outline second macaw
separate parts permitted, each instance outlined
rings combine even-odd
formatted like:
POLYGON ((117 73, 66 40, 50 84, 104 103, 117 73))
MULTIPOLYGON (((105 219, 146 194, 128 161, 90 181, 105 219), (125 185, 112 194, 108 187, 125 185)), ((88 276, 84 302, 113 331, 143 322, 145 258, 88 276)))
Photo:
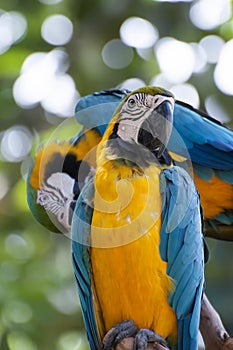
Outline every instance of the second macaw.
POLYGON ((164 345, 166 341, 172 349, 187 350, 197 350, 200 312, 204 281, 204 256, 202 226, 202 218, 198 194, 192 179, 184 169, 174 165, 166 147, 171 134, 174 103, 173 95, 165 90, 153 87, 137 89, 125 97, 116 111, 98 147, 96 173, 93 180, 89 180, 77 200, 72 223, 72 246, 73 264, 86 328, 91 350, 99 350, 101 343, 104 350, 109 350, 126 336, 135 336, 134 349, 145 350, 149 341, 157 341, 164 345), (104 334, 113 327, 111 336, 103 341, 104 334))
MULTIPOLYGON (((173 130, 168 145, 168 149, 179 165, 182 165, 182 157, 190 159, 192 163, 194 180, 200 195, 201 203, 204 211, 205 225, 205 231, 207 236, 228 240, 233 240, 233 136, 233 132, 222 124, 205 113, 185 103, 175 100, 174 113, 173 130), (177 155, 182 156, 180 159, 177 155)), ((77 103, 75 117, 78 122, 84 126, 83 134, 86 129, 94 129, 99 136, 103 135, 114 111, 122 99, 130 92, 128 90, 113 89, 111 90, 105 90, 91 94, 81 98, 77 103)))

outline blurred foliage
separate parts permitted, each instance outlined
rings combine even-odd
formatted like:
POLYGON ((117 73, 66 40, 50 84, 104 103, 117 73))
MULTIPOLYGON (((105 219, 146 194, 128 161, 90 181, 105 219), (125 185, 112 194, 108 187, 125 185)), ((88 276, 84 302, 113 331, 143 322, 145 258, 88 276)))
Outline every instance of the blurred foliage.
MULTIPOLYGON (((105 65, 102 59, 101 50, 108 41, 119 37, 119 29, 124 20, 132 16, 138 16, 147 19, 159 29, 160 37, 171 36, 186 42, 197 42, 208 34, 219 34, 225 41, 231 39, 233 34, 232 19, 211 31, 203 31, 191 24, 188 13, 191 3, 178 2, 171 3, 148 0, 126 0, 122 1, 108 0, 81 0, 77 1, 65 0, 52 5, 47 5, 36 0, 1 0, 1 10, 19 12, 25 16, 28 26, 26 34, 8 50, 0 56, 0 101, 1 105, 0 118, 0 142, 7 128, 17 125, 24 125, 34 136, 30 154, 34 154, 38 147, 48 139, 72 137, 80 128, 72 119, 62 119, 47 112, 39 105, 29 109, 24 109, 18 106, 13 98, 12 87, 19 74, 25 58, 34 52, 50 52, 54 47, 43 40, 40 33, 43 21, 50 15, 59 13, 68 17, 74 25, 74 31, 72 39, 65 47, 69 60, 68 74, 74 79, 78 92, 83 95, 106 88, 114 87, 129 78, 136 77, 148 83, 160 71, 155 56, 151 54, 147 60, 142 59, 135 51, 132 63, 124 69, 113 70, 105 65)), ((70 242, 68 238, 50 233, 34 221, 27 207, 25 191, 25 178, 30 160, 28 154, 19 162, 8 162, 1 154, 0 163, 0 173, 4 176, 6 183, 6 190, 0 201, 1 228, 0 243, 1 264, 0 269, 0 349, 5 350, 51 350, 68 350, 88 349, 84 328, 71 265, 70 242)), ((231 260, 233 243, 229 243, 209 240, 211 258, 206 268, 207 294, 221 315, 229 331, 233 332, 232 308, 233 302, 233 265, 231 260)), ((205 96, 215 95, 228 114, 232 115, 232 97, 225 95, 218 90, 213 81, 213 65, 201 74, 192 75, 189 81, 197 88, 200 98, 200 107, 204 109, 205 96)))

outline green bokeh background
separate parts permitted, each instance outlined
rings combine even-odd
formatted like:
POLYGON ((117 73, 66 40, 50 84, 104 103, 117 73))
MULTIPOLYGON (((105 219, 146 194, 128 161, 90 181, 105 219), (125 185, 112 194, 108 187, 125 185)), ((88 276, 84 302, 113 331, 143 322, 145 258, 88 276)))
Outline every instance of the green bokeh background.
MULTIPOLYGON (((0 56, 0 138, 6 130, 15 125, 23 125, 36 135, 31 152, 32 157, 37 147, 49 138, 68 138, 78 132, 80 126, 71 119, 66 120, 53 116, 53 125, 46 120, 44 111, 40 105, 32 109, 22 109, 15 103, 12 93, 12 87, 19 74, 24 59, 31 53, 40 51, 48 52, 54 48, 43 40, 40 34, 41 25, 47 16, 58 13, 70 18, 74 26, 74 33, 72 39, 65 47, 69 57, 70 67, 68 72, 74 80, 79 93, 83 95, 106 88, 110 88, 119 84, 126 79, 133 77, 140 78, 148 84, 153 76, 159 73, 158 63, 153 55, 145 61, 135 53, 132 63, 124 69, 114 70, 104 64, 101 55, 101 51, 105 43, 114 38, 118 38, 120 25, 128 17, 137 16, 147 19, 159 29, 160 37, 171 36, 186 42, 197 42, 203 37, 209 34, 217 34, 227 41, 233 37, 233 19, 210 31, 202 31, 191 24, 188 13, 191 3, 170 3, 147 0, 94 0, 65 0, 57 4, 48 6, 36 0, 1 0, 0 9, 7 11, 18 11, 26 17, 28 24, 28 29, 25 37, 0 56)), ((71 263, 70 240, 66 237, 51 233, 34 221, 27 207, 25 189, 25 181, 23 177, 26 173, 29 159, 16 163, 7 161, 0 157, 0 172, 6 176, 10 185, 8 192, 0 202, 0 349, 5 350, 68 350, 88 349, 71 263)), ((206 291, 211 301, 220 313, 229 332, 233 332, 233 266, 232 261, 233 243, 208 240, 211 256, 206 268, 206 291)), ((216 96, 231 117, 233 103, 232 96, 223 95, 216 87, 213 80, 214 65, 210 65, 209 69, 202 74, 192 76, 189 81, 197 88, 201 101, 200 105, 204 110, 204 98, 209 95, 216 96)), ((229 124, 233 126, 233 116, 229 124)))

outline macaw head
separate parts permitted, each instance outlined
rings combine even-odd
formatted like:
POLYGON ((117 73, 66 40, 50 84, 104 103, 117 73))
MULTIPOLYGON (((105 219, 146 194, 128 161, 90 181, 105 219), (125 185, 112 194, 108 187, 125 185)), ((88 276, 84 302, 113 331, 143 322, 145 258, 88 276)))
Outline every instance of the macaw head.
POLYGON ((65 141, 60 143, 52 143, 42 149, 37 155, 33 161, 30 168, 27 181, 27 198, 29 207, 36 220, 51 231, 59 233, 66 233, 70 232, 71 222, 74 208, 81 189, 89 175, 91 167, 89 163, 84 160, 80 156, 80 147, 65 141))
POLYGON ((132 157, 132 160, 140 156, 140 154, 145 161, 153 156, 153 158, 160 159, 164 152, 168 143, 171 134, 172 128, 174 104, 174 98, 171 93, 161 88, 148 86, 141 88, 132 92, 125 97, 117 109, 110 125, 103 139, 107 142, 107 158, 111 159, 123 157, 132 157))

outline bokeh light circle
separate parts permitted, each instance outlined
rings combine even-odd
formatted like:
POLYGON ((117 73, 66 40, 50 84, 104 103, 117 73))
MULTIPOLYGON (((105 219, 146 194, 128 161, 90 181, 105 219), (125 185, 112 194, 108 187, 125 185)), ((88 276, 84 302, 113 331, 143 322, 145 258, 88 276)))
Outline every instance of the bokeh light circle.
POLYGON ((212 95, 208 96, 207 96, 205 100, 205 106, 207 113, 213 117, 223 123, 226 123, 230 121, 230 118, 223 106, 221 105, 216 96, 212 95))
POLYGON ((5 318, 8 322, 12 322, 16 324, 21 324, 26 323, 31 321, 33 314, 31 307, 27 303, 20 301, 11 301, 10 303, 6 302, 4 306, 3 313, 5 318))
POLYGON ((21 161, 27 156, 31 149, 32 145, 32 136, 30 132, 26 127, 18 125, 10 128, 5 132, 1 141, 1 153, 5 160, 12 162, 19 162, 21 161))
POLYGON ((133 50, 129 47, 123 44, 121 40, 117 39, 113 39, 105 44, 102 51, 102 57, 105 64, 109 67, 113 69, 121 69, 126 67, 132 62, 133 56, 133 50))
POLYGON ((9 12, 2 12, 2 14, 0 10, 0 54, 2 54, 8 50, 12 45, 20 40, 25 34, 27 30, 27 22, 25 16, 18 12, 13 11, 9 12))
POLYGON ((40 2, 47 5, 54 5, 59 3, 63 1, 64 0, 37 0, 40 2))
POLYGON ((122 82, 119 86, 119 88, 123 89, 127 89, 131 91, 135 90, 136 89, 140 88, 146 85, 144 81, 138 78, 132 78, 128 79, 122 82))
POLYGON ((201 39, 200 44, 201 46, 204 50, 206 54, 207 60, 210 63, 217 63, 218 60, 220 55, 221 49, 223 48, 224 44, 224 40, 220 37, 216 35, 208 35, 201 39))
POLYGON ((5 174, 4 174, 0 172, 0 200, 4 198, 4 197, 7 193, 10 187, 8 179, 5 174))
POLYGON ((208 66, 207 63, 207 57, 206 53, 204 49, 200 44, 196 43, 191 43, 191 46, 194 52, 195 58, 195 63, 193 71, 193 73, 198 74, 200 74, 204 72, 208 66))
POLYGON ((37 52, 30 55, 26 58, 22 66, 21 74, 14 83, 13 90, 13 95, 16 102, 21 108, 32 108, 36 106, 40 103, 46 111, 62 117, 70 117, 73 113, 75 103, 79 95, 78 95, 73 78, 65 72, 69 68, 67 52, 62 49, 57 48, 47 53, 43 52, 37 52))
POLYGON ((49 89, 48 93, 43 98, 41 102, 42 107, 47 111, 61 117, 68 117, 73 115, 74 108, 77 100, 79 96, 75 88, 75 84, 73 78, 67 74, 62 75, 58 75, 54 76, 49 89))
POLYGON ((121 39, 126 45, 140 49, 145 49, 153 46, 157 40, 158 38, 158 31, 156 27, 152 25, 152 23, 142 18, 138 17, 130 17, 123 22, 120 28, 120 35, 121 39))
POLYGON ((47 42, 52 45, 58 46, 67 44, 71 39, 73 34, 73 25, 70 19, 63 15, 56 14, 58 15, 53 15, 49 17, 43 22, 41 30, 41 34, 43 39, 47 42))
POLYGON ((168 2, 172 3, 181 2, 191 2, 194 0, 155 0, 153 1, 162 2, 168 2))
POLYGON ((233 39, 232 39, 226 43, 223 47, 220 53, 218 64, 216 65, 214 73, 214 80, 217 86, 222 92, 226 94, 233 95, 233 71, 232 67, 233 57, 233 39))
POLYGON ((150 84, 150 85, 155 86, 160 86, 168 90, 169 90, 172 85, 172 83, 168 80, 164 74, 165 73, 160 73, 156 75, 151 79, 150 84))
POLYGON ((196 108, 198 108, 200 103, 199 95, 197 90, 193 85, 189 84, 185 83, 187 84, 182 84, 176 85, 171 87, 170 90, 174 95, 176 99, 182 101, 191 105, 196 108))
POLYGON ((195 66, 195 55, 192 46, 184 42, 175 39, 170 37, 165 37, 158 42, 155 48, 155 54, 157 58, 160 69, 167 79, 173 83, 180 83, 184 82, 188 80, 192 74, 195 66))
POLYGON ((20 260, 24 262, 32 257, 34 253, 35 249, 34 242, 30 239, 23 237, 20 233, 16 232, 13 232, 5 238, 5 248, 8 254, 14 258, 15 259, 20 260))
POLYGON ((190 19, 193 24, 197 27, 204 30, 209 30, 213 29, 217 27, 221 24, 225 22, 230 18, 232 11, 231 4, 231 0, 198 0, 191 6, 190 13, 190 19))

